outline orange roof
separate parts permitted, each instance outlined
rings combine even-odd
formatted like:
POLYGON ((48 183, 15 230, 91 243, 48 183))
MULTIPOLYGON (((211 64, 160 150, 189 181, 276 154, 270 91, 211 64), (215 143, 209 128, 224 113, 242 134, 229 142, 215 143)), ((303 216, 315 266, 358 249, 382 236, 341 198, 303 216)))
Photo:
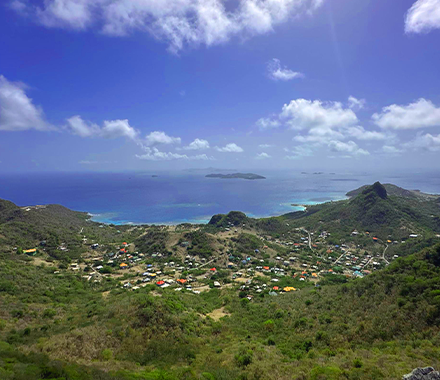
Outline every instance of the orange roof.
POLYGON ((331 269, 329 269, 328 272, 333 272, 333 270, 331 269))
POLYGON ((318 277, 316 273, 312 273, 312 277, 318 277))
POLYGON ((121 243, 124 245, 127 245, 127 243, 125 242, 121 243))
POLYGON ((121 262, 120 267, 127 267, 128 265, 126 263, 122 263, 121 262))
POLYGON ((267 266, 264 266, 263 268, 264 270, 268 270, 271 268, 267 266))
POLYGON ((177 283, 178 282, 182 284, 186 283, 188 281, 185 279, 177 279, 177 283))
POLYGON ((373 240, 376 241, 379 239, 377 237, 373 237, 373 240))
POLYGON ((274 290, 279 290, 279 287, 278 286, 274 286, 273 289, 274 290))

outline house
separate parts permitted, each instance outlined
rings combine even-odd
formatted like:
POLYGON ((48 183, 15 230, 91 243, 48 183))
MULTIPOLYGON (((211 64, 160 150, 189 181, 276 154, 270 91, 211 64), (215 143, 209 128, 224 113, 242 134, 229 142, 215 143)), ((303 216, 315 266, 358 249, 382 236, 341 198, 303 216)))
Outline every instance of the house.
POLYGON ((285 287, 284 286, 283 291, 286 292, 296 291, 296 288, 292 287, 285 287))
POLYGON ((37 251, 38 250, 34 248, 34 249, 23 250, 23 254, 24 253, 28 255, 32 256, 36 255, 37 251))
POLYGON ((212 272, 216 272, 216 268, 214 267, 209 270, 212 272))
POLYGON ((165 284, 165 282, 161 280, 157 282, 156 281, 156 285, 160 287, 163 287, 165 284))
POLYGON ((416 234, 410 234, 409 237, 412 238, 416 238, 419 236, 416 234))
POLYGON ((214 281, 214 285, 213 283, 214 287, 221 287, 221 285, 218 281, 214 281))
POLYGON ((120 269, 127 269, 128 268, 128 264, 124 263, 121 263, 120 265, 120 269))

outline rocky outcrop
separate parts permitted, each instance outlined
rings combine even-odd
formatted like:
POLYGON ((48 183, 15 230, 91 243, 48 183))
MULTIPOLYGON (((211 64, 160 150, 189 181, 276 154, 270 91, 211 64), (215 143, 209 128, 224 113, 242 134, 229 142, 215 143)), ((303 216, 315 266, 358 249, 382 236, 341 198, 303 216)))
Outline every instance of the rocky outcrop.
POLYGON ((402 379, 405 380, 440 380, 440 373, 433 368, 431 367, 426 367, 424 368, 417 368, 413 370, 410 374, 404 375, 402 379))

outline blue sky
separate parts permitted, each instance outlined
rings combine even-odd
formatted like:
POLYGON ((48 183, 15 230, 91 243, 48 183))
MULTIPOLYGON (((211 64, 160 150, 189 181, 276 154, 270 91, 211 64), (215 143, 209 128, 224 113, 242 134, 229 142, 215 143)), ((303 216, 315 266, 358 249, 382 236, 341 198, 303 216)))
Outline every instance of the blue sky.
POLYGON ((0 171, 164 170, 202 167, 264 169, 276 168, 328 170, 419 168, 438 168, 440 147, 440 0, 403 0, 399 1, 351 0, 59 0, 32 1, 3 1, 0 10, 0 171))

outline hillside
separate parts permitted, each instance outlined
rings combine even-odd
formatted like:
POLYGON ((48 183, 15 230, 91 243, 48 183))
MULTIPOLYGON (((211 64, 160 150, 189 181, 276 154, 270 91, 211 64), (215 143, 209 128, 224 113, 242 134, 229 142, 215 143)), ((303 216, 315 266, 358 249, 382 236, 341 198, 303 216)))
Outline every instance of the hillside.
MULTIPOLYGON (((349 236, 353 230, 367 231, 385 240, 390 236, 394 239, 406 238, 411 234, 430 234, 440 232, 440 201, 436 198, 418 198, 398 196, 389 194, 383 185, 378 183, 364 188, 358 195, 344 201, 332 202, 311 206, 307 206, 306 210, 287 214, 278 218, 280 227, 287 222, 292 226, 301 226, 312 229, 319 226, 319 230, 328 230, 340 236, 349 236)), ((274 224, 273 218, 261 220, 259 224, 263 228, 267 228, 266 225, 274 224)))
MULTIPOLYGON (((392 184, 382 184, 386 190, 388 195, 396 196, 415 199, 427 200, 432 199, 436 199, 440 197, 439 195, 424 193, 418 190, 408 190, 397 186, 392 184)), ((359 188, 348 192, 346 195, 351 198, 356 196, 360 194, 369 187, 369 185, 365 185, 359 188)))
POLYGON ((304 380, 335 379, 398 379, 416 367, 431 365, 439 369, 440 295, 440 244, 437 235, 439 206, 435 199, 423 200, 389 194, 383 185, 377 182, 349 200, 307 207, 305 211, 264 219, 253 219, 238 211, 213 216, 207 225, 151 226, 110 226, 89 221, 87 215, 53 205, 24 209, 6 201, 0 202, 0 262, 0 379, 101 379, 105 380, 164 379, 304 380), (48 240, 32 258, 11 248, 12 243, 25 242, 28 247, 38 245, 41 239, 48 240), (424 235, 414 239, 407 239, 414 232, 424 235), (387 243, 389 233, 399 242, 387 243), (353 237, 354 228, 360 232, 353 237))

